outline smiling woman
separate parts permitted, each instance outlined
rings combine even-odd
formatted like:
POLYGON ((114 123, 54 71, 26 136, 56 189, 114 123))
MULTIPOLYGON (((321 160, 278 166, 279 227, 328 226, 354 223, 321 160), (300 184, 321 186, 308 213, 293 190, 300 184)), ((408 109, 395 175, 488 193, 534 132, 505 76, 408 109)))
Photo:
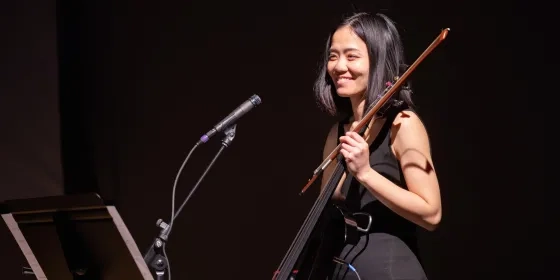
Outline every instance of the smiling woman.
MULTIPOLYGON (((378 14, 372 16, 360 12, 348 18, 336 28, 327 41, 322 68, 315 84, 315 93, 321 107, 332 115, 340 115, 341 121, 333 125, 327 137, 324 149, 324 159, 340 144, 345 170, 333 195, 333 201, 353 213, 361 212, 373 218, 369 228, 354 239, 345 239, 337 252, 340 263, 327 269, 333 271, 331 279, 353 279, 357 276, 362 279, 427 279, 419 260, 416 245, 416 230, 418 226, 431 231, 438 226, 442 214, 438 181, 432 161, 428 133, 412 106, 410 85, 404 85, 378 113, 369 124, 363 135, 351 132, 352 128, 358 124, 367 109, 373 105, 384 91, 387 83, 393 81, 405 67, 402 45, 398 32, 393 22, 386 15, 378 14), (349 269, 355 268, 355 272, 349 273, 349 269)), ((331 164, 323 173, 321 189, 327 184, 336 164, 331 164)))

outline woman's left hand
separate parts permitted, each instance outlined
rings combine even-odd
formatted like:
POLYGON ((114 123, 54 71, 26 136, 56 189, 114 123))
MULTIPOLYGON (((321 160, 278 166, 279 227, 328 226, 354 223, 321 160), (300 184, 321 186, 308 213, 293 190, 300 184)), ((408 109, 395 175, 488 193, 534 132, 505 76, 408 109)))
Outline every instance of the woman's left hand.
POLYGON ((346 161, 348 169, 355 178, 359 177, 364 174, 370 169, 369 152, 369 145, 358 133, 349 131, 351 132, 347 132, 345 136, 340 137, 341 148, 340 152, 344 157, 346 161))

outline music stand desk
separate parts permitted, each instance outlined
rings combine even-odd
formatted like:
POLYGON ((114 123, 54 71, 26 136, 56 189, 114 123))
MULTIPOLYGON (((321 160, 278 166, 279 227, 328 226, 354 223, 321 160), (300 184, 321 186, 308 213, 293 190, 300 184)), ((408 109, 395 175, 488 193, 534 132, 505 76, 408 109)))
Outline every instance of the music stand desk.
POLYGON ((114 206, 105 205, 104 201, 96 194, 82 194, 80 195, 57 196, 5 201, 0 208, 0 212, 7 226, 28 262, 33 274, 39 279, 64 280, 82 279, 131 280, 153 280, 153 277, 128 229, 114 206))

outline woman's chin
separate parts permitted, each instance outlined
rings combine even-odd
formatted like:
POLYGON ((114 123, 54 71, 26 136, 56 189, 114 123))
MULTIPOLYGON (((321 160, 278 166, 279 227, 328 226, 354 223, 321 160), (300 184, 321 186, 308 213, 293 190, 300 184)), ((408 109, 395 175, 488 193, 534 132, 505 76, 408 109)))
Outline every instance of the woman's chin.
POLYGON ((360 94, 355 92, 341 91, 337 91, 337 93, 339 97, 348 98, 352 97, 357 96, 360 94))

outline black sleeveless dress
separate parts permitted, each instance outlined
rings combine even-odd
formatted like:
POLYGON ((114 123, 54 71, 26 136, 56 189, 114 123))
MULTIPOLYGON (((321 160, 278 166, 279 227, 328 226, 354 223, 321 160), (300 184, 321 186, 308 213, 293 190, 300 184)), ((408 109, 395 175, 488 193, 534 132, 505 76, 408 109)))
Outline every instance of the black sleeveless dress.
MULTIPOLYGON (((394 280, 399 279, 416 280, 427 279, 420 262, 417 248, 416 225, 395 213, 375 198, 368 190, 349 174, 342 186, 342 194, 346 196, 344 204, 347 209, 353 212, 367 212, 374 218, 369 233, 363 233, 356 242, 345 244, 338 257, 344 260, 355 268, 360 277, 345 265, 336 265, 333 275, 328 279, 337 280, 343 279, 380 280, 394 280)), ((391 140, 391 125, 397 113, 403 110, 390 110, 386 115, 386 120, 377 137, 370 146, 370 163, 373 169, 403 188, 407 188, 399 163, 392 151, 390 146, 391 140)), ((348 119, 339 123, 338 136, 344 135, 344 125, 348 119)))

